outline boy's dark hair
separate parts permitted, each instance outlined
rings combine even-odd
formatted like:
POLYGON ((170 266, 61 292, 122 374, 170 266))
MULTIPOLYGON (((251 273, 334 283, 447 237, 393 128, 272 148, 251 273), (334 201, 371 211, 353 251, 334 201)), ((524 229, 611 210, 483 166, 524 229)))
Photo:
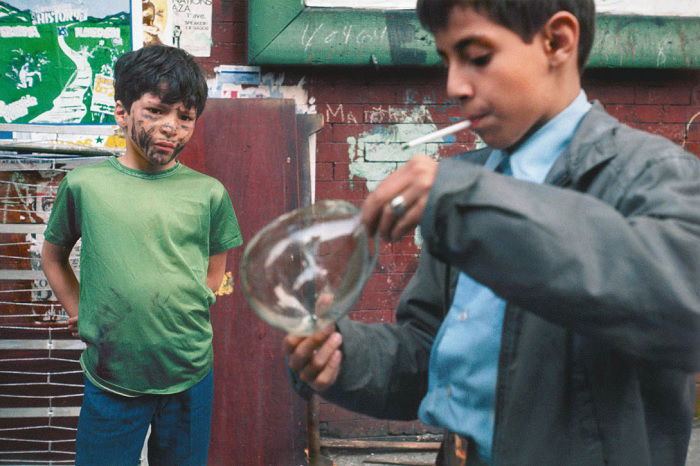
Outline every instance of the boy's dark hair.
POLYGON ((182 49, 161 45, 151 45, 138 50, 126 53, 119 58, 115 65, 115 100, 120 100, 129 113, 133 102, 139 99, 146 93, 152 93, 159 96, 162 102, 169 104, 180 102, 187 108, 194 108, 198 117, 203 113, 207 97, 207 84, 202 70, 192 55, 182 49))
POLYGON ((526 43, 531 42, 534 36, 557 11, 568 11, 578 19, 580 26, 580 35, 578 53, 578 64, 579 70, 583 70, 593 44, 595 29, 595 9, 594 0, 418 0, 417 11, 420 20, 424 27, 434 33, 443 29, 447 26, 449 15, 455 6, 469 7, 487 16, 493 21, 513 31, 526 43))

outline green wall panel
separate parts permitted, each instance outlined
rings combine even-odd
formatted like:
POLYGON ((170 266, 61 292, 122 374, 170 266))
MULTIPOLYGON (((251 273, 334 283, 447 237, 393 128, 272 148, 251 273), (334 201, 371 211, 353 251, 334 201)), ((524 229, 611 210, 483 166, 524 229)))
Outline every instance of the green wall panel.
MULTIPOLYGON (((441 62, 435 52, 433 37, 422 28, 412 10, 364 10, 340 8, 306 8, 300 0, 249 0, 249 63, 263 65, 311 65, 435 66, 441 62)), ((599 15, 597 25, 596 40, 588 66, 595 67, 674 68, 700 68, 700 17, 656 17, 599 15)))

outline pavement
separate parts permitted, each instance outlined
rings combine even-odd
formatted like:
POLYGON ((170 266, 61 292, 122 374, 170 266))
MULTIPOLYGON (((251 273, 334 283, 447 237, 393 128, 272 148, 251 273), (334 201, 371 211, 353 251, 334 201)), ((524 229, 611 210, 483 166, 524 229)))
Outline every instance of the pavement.
POLYGON ((361 465, 388 466, 435 466, 436 452, 394 451, 368 450, 335 450, 328 452, 324 452, 329 461, 326 462, 326 466, 357 466, 361 465))
MULTIPOLYGON (((433 466, 435 462, 436 452, 432 451, 390 451, 378 449, 326 449, 321 452, 327 460, 324 465, 331 466, 378 466, 433 466)), ((700 466, 700 421, 697 421, 693 429, 687 459, 686 466, 700 466)))

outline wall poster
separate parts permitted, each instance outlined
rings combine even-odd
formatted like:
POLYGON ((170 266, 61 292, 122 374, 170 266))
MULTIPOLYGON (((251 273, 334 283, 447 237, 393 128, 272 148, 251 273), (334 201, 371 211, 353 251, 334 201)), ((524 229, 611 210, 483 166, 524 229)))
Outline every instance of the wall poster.
MULTIPOLYGON (((135 43, 146 46, 152 44, 163 44, 183 49, 198 57, 210 57, 212 38, 212 0, 141 0, 142 31, 135 30, 135 43)), ((134 22, 136 26, 136 16, 134 22)))
POLYGON ((113 65, 121 54, 132 49, 130 0, 0 0, 0 64, 0 123, 35 123, 50 124, 113 123, 114 100, 113 95, 113 65))

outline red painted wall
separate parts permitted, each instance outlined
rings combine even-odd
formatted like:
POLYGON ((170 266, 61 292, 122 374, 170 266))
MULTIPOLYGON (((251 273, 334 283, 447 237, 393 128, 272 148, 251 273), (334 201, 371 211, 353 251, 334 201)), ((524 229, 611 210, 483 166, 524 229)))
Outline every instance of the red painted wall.
MULTIPOLYGON (((314 98, 317 111, 323 114, 326 122, 317 139, 316 199, 344 198, 359 203, 368 193, 364 179, 350 179, 348 139, 372 131, 386 131, 401 121, 404 114, 425 104, 425 121, 442 126, 459 113, 445 97, 442 71, 435 69, 364 69, 360 72, 350 68, 324 67, 304 67, 300 68, 263 68, 262 73, 285 74, 285 84, 296 85, 303 76, 309 97, 314 98)), ((588 71, 584 77, 584 86, 590 98, 601 100, 610 113, 629 125, 665 136, 700 157, 700 71, 638 70, 600 69, 588 71)), ((401 290, 415 269, 417 250, 411 237, 399 244, 383 246, 379 268, 370 281, 352 317, 368 322, 390 321, 401 290)), ((213 68, 220 64, 246 64, 246 26, 247 4, 246 0, 214 0, 212 57, 199 60, 210 76, 214 75, 213 68)), ((320 416, 322 434, 330 436, 354 437, 423 432, 422 424, 380 421, 365 418, 322 402, 320 416)), ((439 149, 442 156, 449 156, 472 147, 473 141, 469 135, 463 135, 457 144, 439 149)))

